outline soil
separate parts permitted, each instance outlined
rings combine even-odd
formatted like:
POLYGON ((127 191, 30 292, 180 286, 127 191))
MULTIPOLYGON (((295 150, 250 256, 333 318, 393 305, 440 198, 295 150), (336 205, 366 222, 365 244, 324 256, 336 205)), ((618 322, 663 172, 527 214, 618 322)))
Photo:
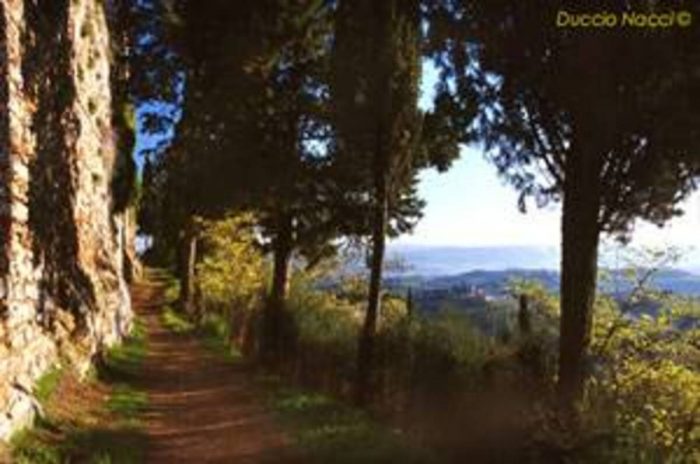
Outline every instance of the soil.
POLYGON ((264 393, 255 385, 252 369, 243 362, 232 362, 204 348, 194 336, 173 333, 162 325, 160 314, 166 301, 164 284, 152 278, 134 286, 133 292, 134 308, 145 325, 148 335, 148 352, 137 384, 148 396, 149 404, 144 420, 148 441, 147 463, 233 463, 237 464, 260 463, 302 463, 300 456, 265 406, 264 393))

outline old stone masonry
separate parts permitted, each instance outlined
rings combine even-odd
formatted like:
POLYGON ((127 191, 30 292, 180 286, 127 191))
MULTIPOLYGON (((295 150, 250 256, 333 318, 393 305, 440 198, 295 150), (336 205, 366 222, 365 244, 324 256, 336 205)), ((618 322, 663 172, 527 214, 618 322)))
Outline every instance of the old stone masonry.
POLYGON ((7 440, 14 431, 29 423, 37 410, 32 392, 37 379, 56 364, 86 372, 97 352, 118 341, 130 328, 132 315, 125 277, 125 213, 116 213, 110 188, 118 160, 116 133, 114 129, 110 57, 109 2, 98 0, 0 0, 0 440, 7 440))

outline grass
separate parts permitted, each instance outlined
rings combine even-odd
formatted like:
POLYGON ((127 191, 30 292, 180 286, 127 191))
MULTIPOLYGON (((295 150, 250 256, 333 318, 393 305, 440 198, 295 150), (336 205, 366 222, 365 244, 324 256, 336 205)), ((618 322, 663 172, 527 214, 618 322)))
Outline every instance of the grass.
POLYGON ((232 363, 242 360, 242 355, 238 349, 230 343, 230 330, 224 317, 218 314, 207 314, 203 319, 199 333, 203 345, 209 350, 213 352, 225 360, 232 363))
MULTIPOLYGON (((225 317, 220 314, 212 313, 206 313, 199 324, 195 324, 182 313, 174 310, 171 305, 166 305, 161 315, 161 323, 169 330, 177 334, 195 334, 205 348, 229 362, 238 362, 242 357, 241 353, 230 344, 230 329, 225 317)), ((179 281, 166 271, 160 270, 150 270, 166 283, 165 300, 172 304, 179 298, 179 281)))
POLYGON ((179 297, 180 287, 180 282, 172 273, 164 269, 159 269, 149 268, 148 271, 149 278, 163 282, 166 287, 164 295, 165 301, 172 303, 177 301, 179 297))
POLYGON ((107 410, 127 423, 132 426, 138 426, 140 423, 140 416, 145 410, 148 403, 148 398, 146 394, 137 390, 126 384, 121 384, 116 386, 106 404, 107 410))
POLYGON ((60 368, 52 368, 39 378, 34 386, 33 393, 40 404, 45 404, 54 392, 56 389, 60 381, 64 371, 60 368))
MULTIPOLYGON (((111 428, 73 429, 70 434, 61 439, 33 429, 20 432, 14 436, 10 443, 15 464, 60 464, 76 462, 82 462, 94 464, 138 464, 144 462, 146 445, 145 436, 138 431, 133 429, 115 430, 111 428)), ((52 427, 49 423, 41 427, 52 427)), ((59 424, 53 427, 65 427, 59 424)))
POLYGON ((60 445, 52 443, 47 443, 43 440, 32 430, 23 430, 15 434, 10 441, 10 445, 14 464, 62 464, 62 455, 60 445))
POLYGON ((308 463, 336 463, 340 464, 363 463, 429 463, 436 462, 434 457, 427 451, 410 444, 399 430, 392 429, 374 420, 365 412, 321 394, 286 387, 273 377, 268 377, 263 382, 270 393, 270 404, 296 444, 304 452, 308 463))
POLYGON ((195 334, 205 348, 229 362, 236 362, 242 359, 241 353, 229 343, 229 329, 227 324, 225 318, 217 314, 206 314, 199 326, 188 320, 186 316, 174 310, 170 306, 166 306, 164 310, 161 314, 161 321, 166 328, 176 334, 195 334))
MULTIPOLYGON (((266 376, 259 379, 260 388, 269 393, 270 408, 275 414, 295 444, 304 454, 308 463, 368 464, 391 463, 401 463, 412 464, 437 462, 427 451, 411 445, 401 432, 380 424, 363 411, 349 406, 324 395, 286 387, 278 377, 266 376)), ((161 321, 172 332, 182 334, 195 334, 207 349, 230 362, 239 362, 243 355, 230 344, 230 328, 225 317, 216 313, 205 314, 198 326, 168 306, 162 314, 161 321)), ((168 291, 174 296, 177 288, 172 284, 168 291)))
POLYGON ((178 313, 169 306, 166 306, 164 310, 161 314, 161 321, 167 329, 177 334, 185 334, 192 333, 195 328, 194 324, 186 319, 183 315, 178 313))
POLYGON ((72 435, 69 446, 73 449, 82 451, 83 456, 75 461, 96 464, 140 464, 145 462, 145 453, 147 446, 147 440, 144 434, 138 430, 128 428, 117 430, 109 428, 93 429, 72 435))
POLYGON ((98 393, 92 400, 79 396, 84 390, 72 393, 69 387, 67 397, 55 397, 63 382, 79 384, 73 373, 57 368, 46 373, 35 385, 35 395, 45 407, 46 415, 38 419, 34 428, 18 432, 11 438, 10 445, 13 461, 17 464, 61 464, 75 462, 98 464, 136 464, 144 462, 147 443, 145 435, 140 429, 140 418, 147 404, 147 396, 135 388, 131 382, 140 369, 146 353, 146 337, 144 327, 137 321, 131 334, 123 343, 108 350, 95 375, 88 378, 86 389, 108 389, 109 394, 104 401, 98 393))
POLYGON ((108 369, 117 376, 122 375, 127 377, 139 370, 146 355, 147 348, 146 331, 140 320, 136 320, 132 331, 122 344, 114 346, 108 350, 105 361, 108 369))

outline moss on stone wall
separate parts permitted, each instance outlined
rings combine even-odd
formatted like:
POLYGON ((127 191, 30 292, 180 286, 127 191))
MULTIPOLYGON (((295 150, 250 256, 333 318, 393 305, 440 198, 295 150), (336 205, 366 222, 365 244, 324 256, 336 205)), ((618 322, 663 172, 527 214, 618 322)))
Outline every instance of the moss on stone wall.
POLYGON ((112 125, 112 91, 109 80, 109 33, 103 5, 96 0, 0 0, 0 79, 6 86, 0 90, 0 106, 11 110, 0 118, 0 175, 4 177, 0 191, 0 314, 0 440, 31 419, 35 408, 33 386, 36 380, 62 358, 64 364, 84 373, 97 352, 121 339, 131 325, 130 303, 123 272, 124 234, 120 232, 124 218, 113 214, 111 181, 117 158, 117 143, 112 125))

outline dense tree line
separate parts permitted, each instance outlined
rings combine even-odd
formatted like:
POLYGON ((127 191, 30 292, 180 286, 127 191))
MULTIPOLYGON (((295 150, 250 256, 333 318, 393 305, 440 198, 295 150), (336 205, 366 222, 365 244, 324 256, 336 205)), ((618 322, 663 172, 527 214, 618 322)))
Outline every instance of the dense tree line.
MULTIPOLYGON (((700 168, 700 138, 697 102, 700 94, 698 28, 657 31, 566 30, 553 28, 555 10, 549 2, 445 0, 264 1, 248 2, 178 0, 171 2, 134 2, 137 55, 133 65, 146 78, 139 88, 137 101, 177 102, 181 117, 157 110, 141 115, 150 131, 176 130, 173 144, 157 153, 149 153, 143 170, 142 227, 178 266, 184 308, 196 307, 192 285, 196 250, 195 217, 219 218, 232 211, 254 211, 263 246, 272 256, 273 269, 268 298, 264 349, 273 361, 282 352, 286 335, 285 302, 290 263, 299 258, 309 267, 330 254, 348 237, 367 244, 369 290, 364 324, 359 338, 357 400, 365 402, 372 392, 373 341, 381 308, 382 270, 386 237, 411 231, 423 206, 416 193, 417 173, 428 166, 444 171, 459 154, 459 144, 479 144, 498 169, 521 193, 523 207, 531 196, 539 203, 562 201, 562 259, 559 394, 567 407, 579 400, 584 384, 597 272, 598 244, 602 233, 628 238, 638 217, 661 225, 679 212, 677 206, 695 187, 700 168), (423 61, 432 60, 440 72, 430 111, 417 108, 423 61)), ((697 4, 678 2, 685 8, 697 11, 697 4)), ((581 1, 561 4, 582 9, 581 1)), ((643 2, 644 8, 654 9, 654 2, 643 2)))

